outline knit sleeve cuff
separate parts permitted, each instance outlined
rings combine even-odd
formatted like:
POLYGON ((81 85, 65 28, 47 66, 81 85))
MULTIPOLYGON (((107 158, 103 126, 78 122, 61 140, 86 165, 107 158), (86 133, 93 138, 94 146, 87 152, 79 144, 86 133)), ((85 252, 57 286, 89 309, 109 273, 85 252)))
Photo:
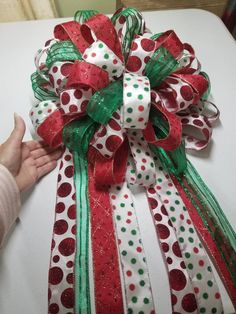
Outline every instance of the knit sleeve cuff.
POLYGON ((14 178, 7 168, 0 164, 0 248, 2 245, 5 237, 10 228, 18 216, 19 211, 21 203, 20 200, 20 193, 18 187, 14 178))

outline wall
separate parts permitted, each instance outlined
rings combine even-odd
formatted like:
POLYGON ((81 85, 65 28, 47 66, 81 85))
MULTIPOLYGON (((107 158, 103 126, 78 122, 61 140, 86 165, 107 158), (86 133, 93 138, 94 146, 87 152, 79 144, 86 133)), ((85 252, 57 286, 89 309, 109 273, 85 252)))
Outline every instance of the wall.
POLYGON ((77 10, 92 9, 98 10, 99 12, 106 13, 112 13, 115 11, 116 5, 116 0, 64 0, 55 0, 55 3, 58 10, 59 16, 64 17, 69 16, 73 16, 74 14, 77 10))

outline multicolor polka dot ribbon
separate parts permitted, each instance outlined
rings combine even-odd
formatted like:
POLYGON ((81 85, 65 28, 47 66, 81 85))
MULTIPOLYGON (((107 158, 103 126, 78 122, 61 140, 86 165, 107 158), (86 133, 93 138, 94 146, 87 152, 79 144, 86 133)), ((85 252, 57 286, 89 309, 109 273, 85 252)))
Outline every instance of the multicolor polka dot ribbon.
MULTIPOLYGON (((200 313, 222 313, 223 309, 218 287, 215 280, 207 255, 197 234, 187 209, 181 198, 175 188, 173 183, 168 175, 164 173, 162 167, 156 162, 158 167, 157 174, 157 184, 153 187, 148 190, 149 197, 152 194, 158 194, 165 210, 166 214, 169 216, 171 223, 175 229, 176 234, 181 253, 183 257, 185 265, 192 282, 197 303, 195 309, 199 309, 200 313)), ((166 224, 161 226, 164 238, 169 232, 166 224)), ((153 206, 152 200, 149 206, 153 206)))
POLYGON ((133 201, 131 192, 126 182, 122 185, 113 185, 110 189, 110 197, 113 208, 115 221, 116 231, 123 275, 124 280, 126 301, 127 313, 154 313, 154 306, 150 283, 144 250, 133 201))
MULTIPOLYGON (((206 101, 210 91, 209 77, 203 72, 191 46, 181 42, 173 30, 153 35, 147 29, 141 13, 134 9, 129 8, 118 10, 111 19, 94 11, 77 13, 77 20, 57 25, 54 30, 54 39, 48 41, 43 49, 38 52, 35 61, 37 70, 31 77, 34 94, 41 102, 33 108, 30 115, 38 135, 52 147, 59 147, 62 143, 84 156, 93 170, 95 195, 101 189, 105 189, 107 194, 109 185, 122 185, 125 178, 127 160, 130 154, 129 165, 134 164, 135 168, 127 177, 128 183, 142 185, 148 188, 153 184, 155 189, 156 172, 154 165, 154 158, 160 159, 169 170, 177 175, 186 170, 187 163, 179 159, 183 157, 186 162, 185 152, 181 143, 185 139, 186 148, 198 150, 203 149, 209 142, 212 132, 212 122, 218 118, 220 112, 213 105, 214 113, 210 116, 205 108, 212 104, 206 101), (64 136, 68 129, 73 129, 72 138, 74 145, 70 146, 70 139, 64 136), (201 138, 189 132, 188 125, 202 133, 201 138), (81 130, 77 125, 87 123, 86 129, 81 130), (175 166, 178 171, 174 171, 175 166)), ((210 310, 214 298, 203 290, 199 274, 211 280, 210 272, 205 274, 201 267, 189 261, 196 257, 193 247, 197 238, 194 228, 194 242, 188 241, 191 237, 187 221, 174 216, 168 203, 163 201, 161 192, 157 188, 156 192, 172 221, 183 259, 187 263, 185 253, 191 253, 188 262, 191 266, 186 268, 194 288, 199 288, 200 294, 195 291, 198 310, 203 312, 210 310), (180 237, 184 227, 186 237, 180 237)), ((119 306, 115 305, 113 295, 104 293, 98 297, 98 290, 94 299, 101 300, 107 295, 106 303, 114 305, 107 311, 114 312, 115 307, 121 309, 120 284, 117 278, 117 298, 119 306)), ((105 267, 100 272, 99 263, 94 262, 96 282, 101 284, 105 267)), ((77 192, 85 200, 88 181, 86 178, 77 192)), ((88 296, 89 284, 86 280, 87 287, 82 287, 75 282, 74 291, 86 291, 88 296)), ((183 295, 177 299, 177 306, 187 311, 183 304, 188 303, 188 296, 182 303, 183 295)), ((86 246, 84 235, 76 232, 76 240, 86 246)), ((199 247, 204 265, 208 265, 203 249, 199 247)), ((99 251, 94 237, 93 254, 99 251)), ((95 220, 91 220, 91 229, 95 230, 97 225, 95 220)), ((118 264, 114 261, 113 265, 117 275, 118 264)), ((108 206, 108 198, 104 197, 104 207, 108 206)), ((77 243, 77 257, 82 247, 77 243)), ((103 303, 98 301, 95 309, 100 312, 99 305, 103 303)), ((213 311, 220 309, 220 300, 213 311)), ((78 203, 83 214, 83 202, 78 203)), ((110 223, 108 231, 112 234, 112 227, 110 223)), ((88 203, 85 212, 90 212, 88 203)), ((75 171, 77 174, 79 169, 77 163, 75 171)), ((213 285, 211 291, 216 288, 212 278, 213 285)), ((227 219, 222 222, 228 226, 227 219)), ((169 202, 174 200, 168 195, 169 202)), ((89 226, 87 219, 85 226, 89 226)), ((74 310, 78 313, 78 306, 74 310)), ((77 217, 77 222, 82 220, 77 217)), ((182 212, 184 216, 189 214, 182 212)))

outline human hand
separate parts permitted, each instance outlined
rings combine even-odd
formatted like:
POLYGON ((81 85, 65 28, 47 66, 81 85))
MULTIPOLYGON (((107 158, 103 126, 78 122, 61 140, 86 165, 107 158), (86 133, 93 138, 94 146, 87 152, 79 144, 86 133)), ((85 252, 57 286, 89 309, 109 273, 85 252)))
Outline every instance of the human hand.
POLYGON ((0 147, 0 163, 4 165, 12 174, 15 178, 17 184, 20 191, 24 191, 32 186, 43 176, 55 168, 57 164, 57 160, 61 155, 61 149, 54 150, 46 146, 45 144, 35 141, 22 142, 25 132, 25 124, 23 119, 19 116, 16 113, 14 117, 15 121, 15 126, 10 136, 0 147))

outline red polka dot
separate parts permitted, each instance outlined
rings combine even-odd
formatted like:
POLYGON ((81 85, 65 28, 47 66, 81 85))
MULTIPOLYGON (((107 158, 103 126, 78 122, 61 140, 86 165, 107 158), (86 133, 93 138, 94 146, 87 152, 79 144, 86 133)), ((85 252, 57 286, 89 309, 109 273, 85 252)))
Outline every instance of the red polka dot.
POLYGON ((155 189, 153 188, 149 188, 148 191, 150 194, 155 194, 155 189))
POLYGON ((149 63, 147 62, 151 59, 150 56, 147 56, 144 58, 144 62, 147 63, 149 63))
POLYGON ((186 278, 184 274, 181 270, 176 269, 172 269, 169 273, 169 277, 170 283, 171 286, 174 290, 179 291, 184 289, 186 285, 186 278))
POLYGON ((70 161, 71 159, 71 155, 66 155, 64 159, 67 161, 70 161))
POLYGON ((110 152, 114 152, 117 148, 121 144, 122 140, 121 138, 115 135, 112 135, 108 137, 105 143, 106 147, 110 152))
POLYGON ((60 260, 60 257, 57 255, 56 254, 53 258, 53 262, 56 263, 60 260))
POLYGON ((169 250, 169 245, 166 243, 164 242, 160 245, 162 246, 162 249, 166 254, 169 250))
POLYGON ((186 266, 183 260, 180 264, 180 265, 182 269, 186 269, 186 266))
POLYGON ((74 290, 71 288, 67 288, 69 289, 64 290, 61 295, 61 303, 62 303, 64 307, 69 308, 73 308, 74 304, 74 290))
POLYGON ((91 55, 92 57, 96 57, 96 53, 94 51, 91 55))
POLYGON ((56 213, 62 213, 63 212, 65 208, 65 204, 61 202, 60 202, 56 204, 56 213))
POLYGON ((171 296, 171 301, 172 305, 175 305, 177 302, 177 298, 173 293, 171 296))
POLYGON ((137 247, 136 250, 138 253, 142 252, 142 248, 141 247, 137 247))
POLYGON ((72 188, 70 184, 68 183, 63 183, 59 186, 58 191, 58 196, 63 197, 64 197, 68 196, 71 192, 72 188))
POLYGON ((155 42, 152 40, 145 38, 141 40, 141 46, 145 51, 149 52, 153 50, 155 46, 155 42))
POLYGON ((66 265, 68 269, 69 268, 72 268, 74 265, 73 261, 68 261, 66 265))
POLYGON ((144 106, 140 105, 139 107, 138 105, 138 109, 140 112, 144 111, 144 106))
POLYGON ((119 18, 119 22, 120 24, 124 24, 126 20, 126 19, 122 14, 119 18))
POLYGON ((57 80, 57 85, 60 85, 62 82, 62 80, 60 79, 57 80))
POLYGON ((64 63, 61 68, 61 71, 62 75, 67 76, 70 74, 71 68, 73 65, 74 64, 68 63, 64 63))
POLYGON ((81 103, 81 107, 80 108, 83 113, 86 109, 87 105, 89 101, 87 100, 85 100, 81 103))
POLYGON ((198 287, 194 287, 194 291, 197 295, 199 292, 199 288, 198 287))
POLYGON ((194 119, 193 122, 194 125, 202 127, 204 125, 202 121, 198 119, 194 119))
POLYGON ((132 212, 129 211, 127 214, 129 215, 127 216, 132 216, 132 212))
POLYGON ((220 293, 217 292, 215 295, 216 300, 217 299, 220 299, 220 293))
POLYGON ((51 246, 51 250, 53 250, 55 246, 55 244, 56 244, 54 239, 52 239, 51 246))
POLYGON ((102 128, 97 134, 98 137, 104 137, 106 135, 107 131, 105 127, 103 126, 102 128))
POLYGON ((132 272, 131 271, 127 271, 126 273, 128 277, 131 277, 132 276, 132 272))
POLYGON ((156 199, 149 197, 148 200, 150 206, 153 211, 158 205, 158 203, 156 199))
POLYGON ((134 284, 130 284, 129 287, 130 290, 133 291, 135 290, 135 285, 134 284))
POLYGON ((126 221, 127 224, 130 224, 131 222, 130 218, 129 220, 128 218, 126 221))
POLYGON ((82 97, 82 91, 80 90, 75 90, 74 95, 75 98, 77 99, 81 99, 82 97))
POLYGON ((194 252, 195 253, 197 254, 199 251, 200 250, 196 247, 195 246, 193 250, 194 252))
POLYGON ((172 250, 174 254, 178 257, 182 257, 181 251, 180 248, 178 241, 175 241, 172 246, 172 250))
POLYGON ((189 119, 185 118, 182 118, 181 121, 182 124, 188 124, 189 123, 189 119))
POLYGON ((54 87, 54 78, 50 73, 48 76, 51 86, 54 87))
POLYGON ((132 72, 136 72, 141 68, 142 64, 142 63, 139 57, 135 56, 130 56, 128 59, 128 61, 126 65, 127 70, 132 72))
POLYGON ((157 228, 159 235, 160 239, 167 239, 169 237, 170 233, 169 229, 168 228, 168 227, 163 224, 157 224, 157 228))
POLYGON ((186 220, 187 224, 191 225, 189 224, 191 224, 191 220, 188 219, 186 220))
POLYGON ((120 120, 120 114, 116 112, 114 112, 112 116, 114 116, 112 117, 118 120, 120 120))
POLYGON ((202 129, 202 131, 206 138, 208 138, 210 134, 209 130, 207 128, 203 128, 205 129, 202 129))
POLYGON ((193 293, 188 293, 190 294, 186 294, 183 298, 181 303, 183 308, 187 313, 191 313, 195 311, 196 309, 197 311, 197 306, 196 299, 193 293))
POLYGON ((72 234, 74 234, 75 235, 77 230, 76 227, 76 225, 73 225, 71 229, 72 234))
POLYGON ((180 82, 176 79, 171 77, 169 77, 164 81, 167 82, 169 84, 177 84, 180 82))
POLYGON ((203 267, 204 265, 204 261, 203 260, 199 260, 199 262, 198 263, 200 267, 203 267))
POLYGON ((167 258, 167 263, 170 264, 174 263, 173 262, 172 258, 170 257, 167 258))
POLYGON ((120 131, 121 129, 120 125, 113 119, 109 119, 111 120, 109 121, 108 124, 113 130, 120 131))
POLYGON ((67 275, 66 279, 69 284, 73 284, 74 280, 74 275, 75 274, 71 273, 67 275))
POLYGON ((180 214, 180 219, 183 220, 184 220, 184 215, 182 214, 180 214))
POLYGON ((68 229, 68 224, 65 220, 61 219, 61 220, 56 221, 54 225, 54 233, 60 235, 65 233, 68 229))
POLYGON ((193 92, 191 87, 189 86, 182 86, 180 89, 181 96, 185 99, 183 100, 189 101, 193 99, 193 92))
POLYGON ((162 220, 162 216, 158 213, 157 212, 154 216, 154 219, 159 222, 162 220))
POLYGON ((58 314, 59 312, 59 307, 56 303, 52 303, 51 305, 50 303, 49 310, 49 314, 58 314))
POLYGON ((133 42, 131 48, 132 52, 133 51, 137 50, 138 46, 136 42, 133 42))
POLYGON ((67 238, 63 240, 60 243, 58 248, 60 253, 64 256, 69 256, 74 253, 75 249, 75 240, 72 238, 67 238))
POLYGON ((115 65, 118 63, 117 59, 114 59, 113 62, 114 66, 115 65))
POLYGON ((70 105, 69 108, 69 112, 73 113, 78 111, 78 107, 75 105, 70 105))
POLYGON ((76 219, 76 205, 75 204, 71 205, 68 209, 68 212, 67 213, 69 218, 73 220, 76 219))
POLYGON ((74 167, 72 166, 68 166, 67 168, 66 166, 65 172, 65 176, 68 178, 72 178, 74 174, 74 167))
POLYGON ((164 205, 163 206, 162 204, 161 209, 162 214, 167 216, 168 214, 164 205))
POLYGON ((58 71, 58 68, 59 67, 55 66, 52 68, 52 72, 55 73, 58 71))
POLYGON ((52 293, 51 294, 51 290, 52 289, 48 288, 48 300, 50 301, 52 293))
POLYGON ((62 281, 63 277, 63 270, 62 272, 61 268, 57 267, 52 267, 51 269, 50 267, 49 274, 49 283, 55 285, 59 284, 62 281))

